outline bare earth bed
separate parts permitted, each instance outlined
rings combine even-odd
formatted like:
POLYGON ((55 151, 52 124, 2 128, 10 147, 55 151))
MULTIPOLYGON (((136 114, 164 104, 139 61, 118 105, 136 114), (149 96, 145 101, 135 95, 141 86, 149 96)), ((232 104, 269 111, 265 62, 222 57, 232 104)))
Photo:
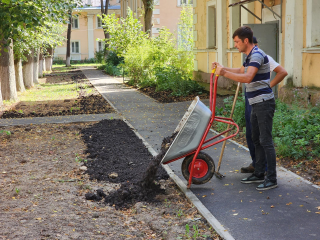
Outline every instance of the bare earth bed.
MULTIPOLYGON (((96 128, 96 123, 74 124, 34 125, 23 127, 11 127, 5 129, 11 131, 11 135, 1 135, 1 154, 0 158, 1 178, 0 185, 1 191, 0 212, 0 230, 2 239, 178 239, 176 238, 187 239, 195 234, 201 239, 219 239, 213 232, 196 210, 177 189, 171 180, 166 180, 165 176, 159 177, 157 180, 164 192, 149 201, 132 203, 131 207, 117 211, 114 206, 110 206, 102 202, 90 201, 85 199, 85 193, 94 193, 100 188, 106 193, 118 188, 123 180, 132 181, 141 175, 151 158, 145 151, 143 144, 137 138, 134 146, 138 152, 142 152, 139 162, 145 165, 135 170, 136 176, 127 177, 126 174, 129 162, 133 169, 138 163, 131 163, 132 159, 124 159, 117 148, 108 149, 110 156, 115 155, 121 160, 116 164, 118 169, 111 169, 119 175, 118 179, 96 181, 97 171, 94 167, 94 161, 97 165, 101 156, 96 156, 96 160, 89 159, 85 153, 91 147, 84 140, 81 132, 96 128), (79 169, 86 164, 90 174, 79 169), (193 224, 200 231, 196 234, 193 229, 193 224), (190 226, 190 231, 187 235, 186 225, 190 226)), ((120 145, 123 152, 132 151, 128 144, 123 143, 119 137, 113 134, 108 135, 108 128, 100 129, 100 133, 90 135, 93 142, 102 134, 106 134, 110 142, 120 145)), ((130 128, 126 131, 122 124, 113 122, 110 126, 122 126, 119 131, 134 137, 130 128)), ((108 176, 108 170, 102 167, 99 171, 100 175, 108 176)))
MULTIPOLYGON (((209 239, 221 239, 169 178, 164 170, 160 167, 155 178, 155 189, 141 201, 132 200, 127 202, 125 207, 118 209, 113 205, 107 204, 104 199, 86 200, 88 194, 94 195, 102 191, 107 195, 118 189, 124 184, 134 183, 141 178, 153 159, 141 141, 127 125, 122 120, 106 120, 99 122, 68 124, 50 124, 4 127, 0 127, 0 149, 0 187, 1 191, 0 204, 0 239, 209 239)), ((34 108, 30 113, 40 116, 45 114, 47 109, 52 109, 52 105, 59 105, 63 109, 48 111, 57 113, 70 110, 70 105, 59 104, 51 100, 46 106, 34 108)), ((102 97, 100 103, 106 105, 106 112, 114 111, 102 97)), ((53 82, 57 81, 53 73, 50 77, 53 82)), ((91 106, 94 104, 85 101, 84 106, 91 106)), ((87 114, 96 113, 88 108, 87 114)), ((20 107, 16 105, 15 110, 19 113, 20 107)), ((66 76, 72 77, 72 73, 66 76)), ((25 115, 27 110, 22 111, 25 115)))
MULTIPOLYGON (((108 205, 103 198, 95 198, 102 192, 107 195, 118 189, 124 184, 136 183, 142 177, 153 158, 142 143, 125 123, 119 120, 105 120, 101 122, 69 124, 51 124, 5 127, 0 128, 0 153, 0 187, 1 191, 0 204, 0 239, 208 239, 221 239, 169 178, 161 167, 155 178, 156 187, 153 193, 140 201, 130 200, 124 208, 115 209, 115 205, 108 205), (95 200, 86 199, 89 193, 95 200)), ((1 117, 17 118, 24 117, 90 114, 114 112, 112 108, 95 90, 89 95, 79 87, 79 99, 72 99, 42 102, 35 104, 21 102, 11 106, 11 111, 4 113, 1 117)), ((306 160, 295 161, 288 159, 279 159, 279 163, 319 185, 319 164, 306 160)), ((56 72, 39 80, 54 84, 75 81, 79 84, 91 86, 82 73, 76 69, 68 73, 56 72)), ((182 101, 191 99, 175 99, 163 100, 166 94, 153 93, 149 88, 147 94, 162 102, 182 101)), ((235 140, 245 145, 245 136, 241 135, 235 140)), ((217 106, 222 107, 224 97, 218 97, 217 106)))

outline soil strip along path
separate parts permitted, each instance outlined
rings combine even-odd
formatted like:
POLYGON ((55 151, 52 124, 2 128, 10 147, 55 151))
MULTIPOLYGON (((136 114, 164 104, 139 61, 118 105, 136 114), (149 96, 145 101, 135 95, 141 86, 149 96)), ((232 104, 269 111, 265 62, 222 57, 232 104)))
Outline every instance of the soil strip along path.
MULTIPOLYGON (((318 225, 320 218, 319 210, 320 206, 320 192, 318 188, 300 177, 282 168, 278 168, 278 188, 270 191, 258 192, 255 188, 257 184, 241 184, 240 180, 248 175, 240 173, 240 167, 250 164, 250 157, 248 151, 241 146, 228 141, 220 172, 226 176, 222 181, 214 177, 210 182, 203 185, 192 185, 191 190, 186 190, 185 186, 186 182, 181 173, 181 160, 171 163, 170 167, 174 173, 170 174, 181 183, 181 187, 191 199, 204 205, 203 212, 207 211, 207 221, 217 224, 221 223, 220 227, 215 228, 220 235, 229 239, 234 238, 238 240, 245 239, 262 239, 284 239, 317 239, 320 235, 318 225)), ((116 79, 108 76, 97 70, 82 68, 83 72, 100 93, 125 117, 157 153, 160 149, 162 138, 172 134, 191 102, 186 102, 162 104, 155 101, 133 89, 127 87, 121 83, 122 79, 116 79)), ((220 153, 221 143, 210 148, 206 151, 214 160, 217 165, 220 153)), ((202 100, 207 105, 208 101, 202 100)))

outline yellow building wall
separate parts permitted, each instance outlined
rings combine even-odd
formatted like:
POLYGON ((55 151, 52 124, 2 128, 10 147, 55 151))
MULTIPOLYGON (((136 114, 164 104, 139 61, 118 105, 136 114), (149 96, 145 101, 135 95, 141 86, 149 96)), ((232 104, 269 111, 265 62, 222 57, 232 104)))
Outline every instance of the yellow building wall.
POLYGON ((196 58, 196 59, 198 62, 198 71, 207 72, 207 53, 204 53, 200 52, 202 53, 197 53, 196 58))
POLYGON ((209 63, 209 69, 208 73, 211 73, 211 70, 212 62, 215 62, 217 58, 216 54, 217 56, 217 53, 215 52, 211 52, 207 53, 209 54, 209 60, 208 65, 209 63))
POLYGON ((241 53, 233 53, 232 56, 232 68, 240 68, 242 65, 243 64, 242 61, 241 57, 241 53))
POLYGON ((302 76, 302 86, 307 86, 320 87, 320 54, 307 53, 303 53, 303 57, 302 76))
POLYGON ((205 0, 207 1, 197 1, 197 6, 195 9, 195 14, 197 14, 197 23, 195 27, 195 31, 197 31, 197 33, 198 37, 196 42, 195 43, 195 48, 200 49, 206 49, 207 47, 207 12, 206 14, 207 9, 206 4, 209 0, 205 0))

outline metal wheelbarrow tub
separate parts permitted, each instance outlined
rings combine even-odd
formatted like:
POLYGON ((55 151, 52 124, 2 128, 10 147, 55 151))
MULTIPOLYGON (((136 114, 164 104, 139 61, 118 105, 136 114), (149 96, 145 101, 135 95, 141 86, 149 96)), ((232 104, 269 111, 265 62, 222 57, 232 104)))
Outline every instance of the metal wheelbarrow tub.
POLYGON ((198 95, 193 101, 186 112, 173 133, 179 132, 178 133, 162 160, 162 163, 165 163, 171 160, 188 153, 194 151, 198 147, 210 120, 212 113, 208 107, 200 101, 198 95))

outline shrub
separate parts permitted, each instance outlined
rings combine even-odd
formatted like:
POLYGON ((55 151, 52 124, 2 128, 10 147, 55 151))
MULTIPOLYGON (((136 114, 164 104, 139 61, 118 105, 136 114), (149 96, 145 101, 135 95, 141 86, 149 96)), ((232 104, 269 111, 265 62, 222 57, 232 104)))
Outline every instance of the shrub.
POLYGON ((105 70, 106 73, 113 76, 121 76, 122 74, 122 67, 120 66, 115 66, 111 64, 108 63, 104 65, 98 68, 104 70, 105 70))
POLYGON ((277 154, 286 157, 292 157, 296 159, 302 158, 306 158, 319 157, 320 155, 319 143, 320 131, 320 124, 319 126, 320 118, 320 112, 318 108, 306 109, 302 109, 296 106, 288 107, 288 105, 277 100, 276 110, 274 118, 273 131, 274 141, 276 146, 277 154))
POLYGON ((156 68, 156 91, 172 91, 171 95, 176 96, 186 96, 193 93, 200 94, 204 91, 204 87, 203 87, 197 83, 197 82, 190 79, 189 78, 188 74, 178 69, 173 66, 167 66, 163 68, 156 68))
POLYGON ((106 62, 114 66, 118 66, 119 64, 123 63, 123 59, 124 61, 123 57, 119 57, 115 52, 111 51, 109 51, 107 57, 106 62))
MULTIPOLYGON (((289 107, 288 105, 278 100, 276 102, 276 109, 273 121, 273 132, 272 132, 277 154, 278 156, 294 158, 296 159, 305 158, 320 157, 320 124, 319 126, 320 118, 320 113, 319 108, 306 109, 302 109, 296 106, 289 107)), ((237 101, 234 113, 233 118, 240 128, 245 132, 245 104, 244 97, 240 96, 237 101)), ((231 97, 225 99, 225 107, 221 109, 216 109, 216 115, 221 115, 226 117, 230 116, 233 98, 231 97)), ((214 127, 216 131, 220 132, 226 129, 226 124, 216 123, 214 127)))
POLYGON ((103 63, 104 61, 104 51, 102 50, 100 51, 96 51, 95 54, 95 58, 97 63, 103 63))

